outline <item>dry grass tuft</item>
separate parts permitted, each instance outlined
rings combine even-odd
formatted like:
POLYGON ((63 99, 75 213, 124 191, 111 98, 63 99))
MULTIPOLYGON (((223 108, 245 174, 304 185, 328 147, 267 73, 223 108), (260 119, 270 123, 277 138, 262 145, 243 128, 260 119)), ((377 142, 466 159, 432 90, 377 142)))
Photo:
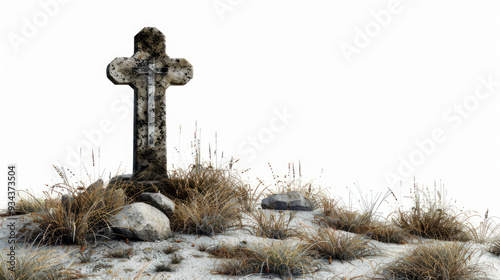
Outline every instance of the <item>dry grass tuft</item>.
POLYGON ((186 169, 177 169, 170 172, 169 171, 168 178, 162 178, 160 184, 157 186, 159 191, 163 194, 172 199, 187 202, 192 200, 194 194, 204 194, 215 188, 222 191, 233 192, 236 196, 239 190, 246 188, 238 175, 240 174, 231 168, 237 161, 228 163, 228 167, 214 168, 211 163, 203 164, 198 163, 192 165, 186 169))
POLYGON ((241 209, 237 198, 244 185, 239 177, 238 173, 231 169, 233 162, 229 163, 230 168, 214 168, 209 164, 195 164, 190 166, 187 170, 177 169, 169 173, 168 177, 155 178, 161 182, 156 186, 159 192, 174 200, 176 204, 176 212, 170 219, 171 226, 172 230, 183 233, 192 234, 198 234, 211 236, 223 232, 227 229, 240 224, 241 220, 241 209))
POLYGON ((12 272, 11 268, 13 265, 9 259, 4 259, 4 253, 0 254, 0 279, 5 280, 21 280, 44 279, 72 279, 81 276, 77 271, 68 267, 64 267, 61 263, 63 256, 58 256, 54 250, 46 250, 42 247, 33 247, 33 244, 26 248, 19 248, 22 250, 16 254, 15 267, 12 272))
POLYGON ((488 247, 487 251, 495 255, 500 256, 500 238, 496 238, 498 239, 492 241, 490 244, 489 249, 488 247))
POLYGON ((170 221, 172 229, 181 233, 205 235, 210 236, 223 232, 227 229, 241 224, 241 210, 234 196, 234 192, 225 188, 217 189, 214 185, 214 189, 206 190, 203 194, 196 191, 191 191, 190 197, 190 201, 184 202, 180 200, 176 200, 177 204, 175 213, 170 221))
POLYGON ((172 263, 168 263, 166 264, 160 264, 155 266, 154 271, 158 273, 165 272, 172 272, 174 271, 174 267, 173 267, 172 263))
POLYGON ((70 184, 63 169, 55 167, 65 182, 51 186, 50 192, 44 192, 46 199, 46 203, 38 202, 41 210, 33 214, 33 223, 34 227, 25 227, 20 232, 27 240, 33 242, 38 241, 48 244, 73 244, 86 245, 89 239, 96 239, 99 237, 106 237, 106 233, 109 229, 109 219, 114 215, 119 212, 121 208, 127 204, 128 200, 122 189, 106 188, 102 186, 102 179, 96 187, 88 188, 82 184, 75 185, 70 184), (63 192, 69 193, 74 199, 66 199, 63 203, 62 196, 63 192), (56 193, 57 197, 52 197, 50 193, 56 193))
POLYGON ((214 273, 235 276, 241 276, 255 273, 264 274, 277 274, 283 279, 289 279, 318 271, 322 267, 320 263, 309 256, 309 246, 288 242, 277 241, 267 244, 251 245, 249 244, 244 247, 229 249, 233 254, 231 255, 234 259, 222 261, 216 268, 214 273))
POLYGON ((109 258, 125 258, 129 259, 133 254, 133 250, 130 248, 128 249, 121 249, 112 251, 105 254, 104 257, 109 258))
POLYGON ((426 238, 436 239, 448 241, 467 241, 471 240, 470 230, 466 226, 466 221, 470 218, 464 213, 457 212, 450 202, 446 201, 444 188, 438 192, 435 187, 433 193, 429 189, 423 190, 419 189, 418 184, 414 184, 413 204, 411 209, 406 211, 400 207, 394 213, 393 223, 405 230, 411 234, 420 236, 426 238))
MULTIPOLYGON (((327 197, 322 197, 321 201, 322 209, 322 215, 317 217, 319 224, 328 226, 333 228, 358 234, 365 234, 377 227, 378 222, 377 219, 379 216, 378 209, 388 196, 389 192, 383 193, 371 194, 369 198, 361 192, 359 185, 356 185, 359 193, 358 201, 362 207, 361 211, 354 210, 350 201, 348 206, 341 204, 341 200, 334 200, 327 197)), ((351 191, 350 192, 350 196, 354 196, 351 191)))
POLYGON ((249 213, 255 222, 255 224, 251 226, 250 232, 256 236, 282 240, 287 238, 294 237, 299 235, 297 228, 291 225, 292 220, 293 220, 297 213, 298 212, 294 212, 286 213, 288 212, 279 211, 279 217, 270 211, 259 210, 255 213, 249 213))
POLYGON ((180 248, 176 246, 174 246, 170 244, 162 250, 163 253, 168 255, 171 254, 172 254, 180 250, 180 248))
MULTIPOLYGON (((482 244, 494 242, 497 238, 498 234, 498 230, 500 226, 496 221, 499 218, 489 216, 489 210, 487 210, 481 220, 478 226, 470 226, 469 234, 471 238, 474 242, 482 244)), ((475 215, 476 218, 479 215, 475 215)))
POLYGON ((412 280, 427 279, 444 280, 479 279, 477 277, 486 275, 481 266, 477 264, 471 264, 476 252, 472 249, 470 244, 458 242, 454 242, 450 244, 422 244, 398 258, 393 262, 381 269, 379 273, 385 279, 407 279, 412 280))
POLYGON ((225 258, 229 259, 236 258, 242 258, 246 256, 246 251, 248 250, 246 247, 246 242, 241 243, 243 244, 234 245, 236 244, 225 243, 221 245, 209 246, 206 251, 210 254, 216 257, 221 258, 225 258))
POLYGON ((28 194, 28 196, 26 197, 20 197, 19 201, 16 204, 16 208, 17 208, 15 212, 10 214, 16 215, 20 215, 24 214, 40 212, 43 210, 43 206, 45 202, 43 198, 39 197, 38 198, 28 194))
POLYGON ((82 263, 90 263, 92 259, 92 254, 93 256, 94 251, 87 247, 84 247, 82 246, 79 253, 80 256, 78 258, 81 264, 82 263))
POLYGON ((172 256, 171 260, 171 264, 180 264, 184 259, 183 257, 176 253, 172 256))
POLYGON ((357 211, 350 210, 345 207, 340 207, 335 204, 335 206, 324 211, 322 216, 316 216, 317 222, 321 225, 330 227, 339 230, 341 230, 358 234, 364 234, 368 232, 372 227, 373 220, 371 216, 367 214, 363 214, 357 211))
POLYGON ((354 236, 329 228, 320 228, 314 233, 305 233, 303 239, 311 245, 311 255, 317 258, 326 259, 330 261, 335 259, 340 260, 350 260, 377 255, 379 251, 376 247, 370 244, 370 240, 364 239, 359 235, 354 236))
POLYGON ((380 223, 374 223, 371 227, 366 234, 366 236, 374 240, 381 242, 387 243, 402 244, 406 244, 411 237, 411 235, 405 230, 399 227, 393 225, 380 223))
POLYGON ((453 213, 447 209, 438 209, 431 207, 429 208, 415 208, 409 211, 401 211, 399 210, 395 213, 396 217, 392 220, 396 225, 408 231, 409 233, 427 238, 451 241, 455 240, 464 241, 470 240, 467 229, 459 215, 453 213))
POLYGON ((262 197, 266 195, 267 186, 261 189, 258 188, 264 184, 261 181, 258 186, 253 189, 250 185, 245 185, 237 189, 238 202, 241 206, 242 210, 243 210, 249 213, 254 212, 258 207, 262 197))

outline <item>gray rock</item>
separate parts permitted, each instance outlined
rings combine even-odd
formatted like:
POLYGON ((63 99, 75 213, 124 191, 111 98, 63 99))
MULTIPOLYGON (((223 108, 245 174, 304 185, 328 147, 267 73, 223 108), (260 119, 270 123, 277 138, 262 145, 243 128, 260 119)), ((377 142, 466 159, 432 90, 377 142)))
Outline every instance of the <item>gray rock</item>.
POLYGON ((87 192, 89 192, 89 193, 94 191, 98 189, 101 189, 103 186, 103 181, 104 180, 100 179, 98 180, 87 187, 87 192))
POLYGON ((129 239, 139 239, 145 241, 154 241, 168 238, 171 232, 169 219, 165 214, 156 208, 143 202, 134 203, 127 206, 109 220, 114 232, 120 234, 129 239))
POLYGON ((261 205, 263 209, 285 210, 306 211, 313 211, 314 207, 314 204, 302 194, 296 191, 280 194, 275 194, 267 197, 262 200, 261 205))
POLYGON ((166 217, 172 217, 172 216, 175 212, 175 203, 170 199, 164 195, 160 193, 157 193, 145 192, 140 195, 141 200, 149 203, 154 207, 158 209, 168 216, 166 217))

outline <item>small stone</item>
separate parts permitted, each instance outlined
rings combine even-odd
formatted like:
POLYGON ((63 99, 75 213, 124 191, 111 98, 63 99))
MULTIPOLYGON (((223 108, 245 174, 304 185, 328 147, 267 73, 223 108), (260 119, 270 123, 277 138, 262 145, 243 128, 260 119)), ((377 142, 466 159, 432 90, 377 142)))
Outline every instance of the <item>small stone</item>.
POLYGON ((315 205, 301 193, 297 191, 293 191, 287 193, 270 195, 262 200, 261 205, 263 209, 283 210, 306 211, 313 211, 315 205))
POLYGON ((100 179, 98 180, 87 187, 87 191, 88 193, 92 193, 94 191, 98 189, 101 189, 103 186, 103 181, 104 180, 100 179))
POLYGON ((145 192, 140 195, 141 200, 148 202, 154 207, 158 209, 168 216, 166 217, 172 217, 172 216, 175 212, 175 203, 170 199, 164 195, 160 193, 157 193, 145 192))

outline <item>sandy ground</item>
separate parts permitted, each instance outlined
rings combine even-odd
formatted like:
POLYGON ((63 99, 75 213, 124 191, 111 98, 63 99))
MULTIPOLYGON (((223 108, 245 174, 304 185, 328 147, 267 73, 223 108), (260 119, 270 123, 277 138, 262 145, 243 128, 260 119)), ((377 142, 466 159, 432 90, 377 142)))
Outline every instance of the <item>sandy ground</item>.
MULTIPOLYGON (((105 241, 92 248, 93 252, 91 262, 82 264, 79 260, 80 250, 78 246, 61 246, 45 247, 44 250, 55 250, 65 265, 70 265, 81 273, 87 275, 94 275, 81 279, 184 279, 188 280, 199 279, 228 279, 228 275, 217 275, 213 274, 214 269, 221 260, 210 256, 207 252, 198 251, 199 244, 210 245, 215 245, 223 243, 238 243, 242 241, 249 243, 270 241, 270 240, 252 236, 249 232, 242 230, 235 230, 211 237, 181 234, 177 234, 167 240, 148 242, 131 241, 127 243, 120 240, 105 241), (173 255, 164 254, 162 250, 170 245, 177 246, 181 249, 176 253, 185 259, 180 264, 174 265, 174 272, 166 272, 158 273, 154 272, 154 266, 168 262, 173 255), (119 259, 104 257, 106 253, 119 249, 132 249, 132 255, 128 258, 119 259)), ((406 252, 418 242, 440 242, 431 240, 416 240, 411 244, 402 245, 388 244, 371 241, 380 251, 379 255, 349 262, 333 261, 330 265, 327 261, 323 261, 323 268, 314 274, 306 275, 304 279, 340 279, 345 276, 349 279, 359 276, 372 276, 377 268, 392 261, 398 254, 406 252)), ((485 252, 477 261, 486 266, 489 279, 500 279, 500 258, 492 254, 485 252)), ((9 231, 7 218, 1 218, 0 239, 0 248, 5 257, 7 253, 9 231)), ((316 212, 299 212, 294 221, 296 226, 307 227, 317 227, 312 221, 316 212)), ((229 279, 281 279, 276 275, 249 275, 244 277, 232 277, 229 279)), ((25 216, 17 216, 19 223, 27 220, 25 216)), ((478 249, 485 249, 485 245, 473 244, 478 249)))

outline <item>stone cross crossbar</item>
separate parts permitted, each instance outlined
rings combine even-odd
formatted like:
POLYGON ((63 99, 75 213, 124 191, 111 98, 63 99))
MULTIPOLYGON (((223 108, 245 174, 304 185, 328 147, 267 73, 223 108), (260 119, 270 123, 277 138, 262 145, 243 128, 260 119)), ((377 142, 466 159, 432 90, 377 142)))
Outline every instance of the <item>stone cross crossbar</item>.
POLYGON ((131 86, 135 92, 134 98, 135 102, 134 109, 134 151, 133 170, 134 174, 147 170, 160 175, 166 174, 166 106, 165 90, 171 85, 185 85, 193 76, 193 68, 187 60, 171 58, 165 53, 165 37, 158 29, 151 27, 146 27, 134 37, 134 54, 131 58, 120 57, 113 60, 107 67, 107 77, 115 84, 123 84, 131 86))

